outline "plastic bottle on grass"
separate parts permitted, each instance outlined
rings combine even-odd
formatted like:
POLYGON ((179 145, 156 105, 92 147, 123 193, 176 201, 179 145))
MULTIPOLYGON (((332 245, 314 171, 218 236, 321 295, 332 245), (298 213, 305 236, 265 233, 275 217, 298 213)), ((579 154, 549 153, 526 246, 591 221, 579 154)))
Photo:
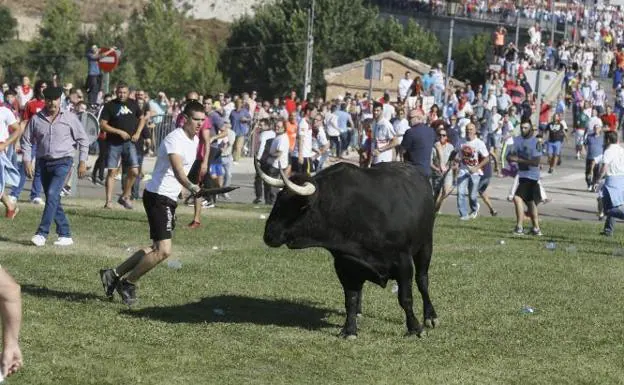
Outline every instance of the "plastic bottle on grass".
POLYGON ((553 251, 556 249, 556 243, 553 241, 548 241, 545 245, 546 249, 553 251))
POLYGON ((533 307, 526 305, 522 307, 521 312, 523 314, 531 314, 535 313, 535 309, 533 307))
POLYGON ((576 246, 572 245, 571 245, 567 247, 566 248, 566 252, 570 254, 575 254, 577 253, 577 249, 576 246))
POLYGON ((177 270, 181 269, 182 268, 182 264, 180 260, 170 260, 167 262, 167 266, 172 269, 177 270))

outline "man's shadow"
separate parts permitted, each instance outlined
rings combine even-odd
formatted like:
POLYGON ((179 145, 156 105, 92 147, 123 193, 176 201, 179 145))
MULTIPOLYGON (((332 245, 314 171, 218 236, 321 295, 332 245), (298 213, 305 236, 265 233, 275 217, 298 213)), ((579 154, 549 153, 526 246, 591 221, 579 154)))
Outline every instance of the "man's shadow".
POLYGON ((297 327, 311 330, 315 330, 327 327, 334 327, 338 325, 327 322, 326 318, 330 314, 340 314, 335 310, 315 307, 310 304, 289 301, 284 299, 266 299, 232 295, 222 295, 213 297, 207 297, 193 303, 172 306, 143 308, 135 310, 125 310, 121 313, 134 317, 145 318, 172 323, 216 323, 220 322, 233 323, 249 323, 259 325, 271 325, 287 327, 297 327))

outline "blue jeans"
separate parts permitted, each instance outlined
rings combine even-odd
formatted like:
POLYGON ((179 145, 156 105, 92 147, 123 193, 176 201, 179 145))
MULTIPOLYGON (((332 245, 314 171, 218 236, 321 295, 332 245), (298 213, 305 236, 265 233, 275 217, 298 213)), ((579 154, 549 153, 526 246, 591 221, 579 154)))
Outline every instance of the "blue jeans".
POLYGON ((601 78, 605 79, 608 78, 609 70, 609 64, 607 64, 603 63, 602 65, 601 63, 601 78))
POLYGON ((55 221, 57 233, 59 237, 71 237, 70 226, 62 207, 60 194, 65 182, 65 180, 73 164, 73 157, 48 160, 40 158, 36 162, 40 165, 41 173, 41 178, 46 200, 41 222, 36 233, 45 237, 48 235, 52 221, 55 221))
POLYGON ((468 215, 468 202, 472 213, 476 211, 478 206, 478 189, 481 176, 477 174, 471 175, 467 170, 461 170, 457 180, 457 189, 458 193, 457 198, 457 204, 460 217, 464 217, 468 215))
POLYGON ((232 177, 232 169, 233 159, 232 155, 228 155, 226 156, 222 156, 221 159, 224 172, 223 187, 227 187, 230 186, 231 181, 232 177))
POLYGON ((624 209, 622 204, 620 206, 609 209, 605 211, 606 218, 604 228, 604 232, 608 234, 612 234, 614 230, 615 222, 615 218, 624 219, 624 209))
MULTIPOLYGON (((41 171, 40 167, 39 162, 35 162, 34 174, 30 194, 30 199, 31 201, 36 198, 41 196, 42 187, 41 176, 41 171)), ((17 186, 14 186, 11 191, 10 196, 19 199, 19 197, 24 188, 25 183, 27 178, 25 172, 24 166, 22 161, 17 161, 15 165, 20 173, 20 180, 17 186)), ((33 145, 33 154, 36 153, 36 149, 33 145)))

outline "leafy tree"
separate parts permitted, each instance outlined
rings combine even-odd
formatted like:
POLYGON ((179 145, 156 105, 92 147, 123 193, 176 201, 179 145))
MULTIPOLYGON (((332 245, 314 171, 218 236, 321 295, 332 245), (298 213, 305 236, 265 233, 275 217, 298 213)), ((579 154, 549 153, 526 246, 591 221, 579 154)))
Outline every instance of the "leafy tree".
MULTIPOLYGON (((278 0, 273 3, 263 5, 257 8, 254 16, 245 16, 233 23, 230 37, 222 53, 220 67, 229 80, 234 91, 257 89, 267 96, 283 93, 292 88, 299 90, 303 87, 307 30, 307 22, 310 0, 278 0)), ((324 88, 323 70, 391 49, 414 58, 427 62, 440 59, 440 45, 435 37, 412 22, 405 28, 394 19, 380 18, 377 10, 364 4, 363 0, 316 0, 314 28, 314 52, 312 90, 318 92, 324 88)))
POLYGON ((124 18, 122 14, 114 11, 105 11, 97 22, 93 31, 87 35, 86 39, 89 46, 95 44, 101 47, 111 47, 115 46, 121 48, 123 48, 126 36, 126 34, 123 26, 124 18))
POLYGON ((56 72, 60 76, 77 70, 81 66, 77 63, 79 54, 79 35, 75 32, 80 30, 80 17, 78 5, 73 0, 48 0, 46 4, 39 31, 40 36, 33 42, 31 51, 29 55, 32 59, 34 68, 44 76, 49 76, 56 72))
POLYGON ((453 51, 453 57, 455 65, 454 77, 462 81, 468 79, 472 82, 480 83, 485 80, 485 75, 488 64, 487 56, 491 46, 491 35, 487 33, 476 35, 468 40, 464 40, 457 45, 453 51))
MULTIPOLYGON (((183 3, 171 0, 152 0, 139 12, 135 12, 130 19, 125 50, 121 63, 132 66, 123 69, 126 74, 140 80, 138 85, 153 93, 160 91, 173 95, 181 95, 192 89, 205 92, 215 87, 224 87, 223 78, 217 69, 217 55, 212 47, 206 42, 192 36, 185 28, 189 19, 187 15, 189 7, 183 3)), ((122 72, 122 67, 118 73, 112 72, 117 78, 122 72)), ((127 83, 132 81, 126 77, 127 83)))
POLYGON ((10 9, 6 6, 0 6, 0 44, 10 40, 16 36, 17 21, 12 15, 10 9))
POLYGON ((27 42, 14 39, 6 42, 0 45, 0 52, 3 52, 0 56, 0 78, 10 83, 15 82, 15 83, 19 82, 19 77, 30 72, 28 57, 28 51, 29 47, 27 42))

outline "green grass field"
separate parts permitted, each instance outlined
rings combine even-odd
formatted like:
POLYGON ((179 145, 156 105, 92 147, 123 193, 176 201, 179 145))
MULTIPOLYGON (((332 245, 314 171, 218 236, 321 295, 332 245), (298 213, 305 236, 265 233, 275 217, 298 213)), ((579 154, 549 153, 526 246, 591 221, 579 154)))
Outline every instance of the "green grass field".
MULTIPOLYGON (((430 292, 441 324, 422 338, 405 338, 404 316, 392 289, 366 284, 358 340, 346 341, 336 337, 344 318, 342 290, 334 272, 330 254, 320 248, 301 251, 266 248, 261 239, 268 208, 229 204, 205 214, 203 228, 190 231, 184 227, 192 219, 188 208, 180 209, 172 258, 183 262, 180 271, 163 264, 142 279, 138 290, 139 306, 129 311, 116 296, 114 303, 105 300, 97 272, 100 267, 115 266, 139 246, 149 245, 146 219, 142 211, 130 212, 89 208, 85 201, 68 206, 76 245, 66 249, 50 245, 40 249, 27 245, 39 221, 40 209, 25 206, 14 222, 0 221, 0 263, 22 284, 24 315, 21 344, 25 359, 23 371, 6 381, 10 384, 468 384, 612 384, 624 382, 623 278, 624 257, 613 256, 621 235, 607 239, 599 237, 600 223, 551 221, 543 223, 544 238, 513 238, 510 234, 514 222, 508 218, 483 218, 463 224, 456 217, 442 216, 436 222, 434 254, 430 272, 430 292), (544 247, 550 238, 558 245, 553 252, 544 247), (523 305, 535 307, 535 314, 522 314, 523 305)), ((415 287, 416 314, 422 319, 421 299, 415 287)))

